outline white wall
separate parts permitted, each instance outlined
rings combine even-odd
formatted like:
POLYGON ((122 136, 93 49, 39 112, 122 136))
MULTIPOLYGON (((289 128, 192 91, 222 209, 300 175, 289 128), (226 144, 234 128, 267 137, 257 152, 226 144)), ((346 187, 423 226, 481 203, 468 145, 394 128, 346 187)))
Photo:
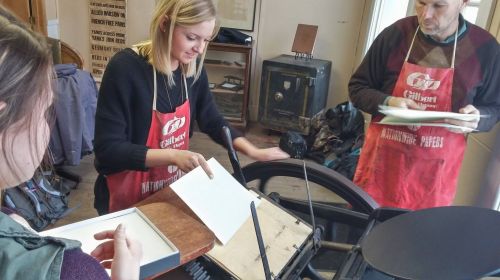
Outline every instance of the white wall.
MULTIPOLYGON (((296 28, 298 23, 319 25, 314 54, 314 58, 332 60, 332 72, 330 82, 330 88, 327 106, 333 106, 348 99, 347 84, 355 65, 356 49, 366 0, 316 0, 312 1, 296 0, 280 0, 266 1, 256 0, 254 31, 248 33, 253 36, 256 41, 254 48, 254 62, 252 66, 252 80, 249 106, 250 118, 256 121, 260 86, 260 78, 262 61, 283 54, 291 54, 291 48, 296 28)), ((57 2, 61 39, 77 49, 85 59, 85 70, 89 68, 90 55, 89 42, 89 17, 88 0, 52 0, 57 2)), ((127 46, 147 38, 150 16, 155 0, 127 0, 127 46)))
POLYGON ((454 202, 455 205, 474 205, 480 192, 480 188, 486 175, 487 166, 493 152, 493 150, 497 133, 500 133, 500 125, 498 125, 491 131, 487 133, 477 133, 469 135, 467 142, 467 146, 459 177, 457 192, 454 202))
POLYGON ((317 59, 332 60, 332 72, 330 80, 330 88, 327 103, 328 108, 348 99, 347 85, 354 66, 358 36, 360 31, 365 0, 353 0, 349 1, 341 0, 273 0, 271 1, 259 1, 256 22, 258 32, 256 49, 254 54, 255 62, 253 69, 249 109, 251 120, 257 119, 257 110, 260 87, 260 77, 263 60, 272 58, 282 54, 292 54, 291 49, 297 25, 302 24, 318 25, 318 32, 313 56, 317 59))

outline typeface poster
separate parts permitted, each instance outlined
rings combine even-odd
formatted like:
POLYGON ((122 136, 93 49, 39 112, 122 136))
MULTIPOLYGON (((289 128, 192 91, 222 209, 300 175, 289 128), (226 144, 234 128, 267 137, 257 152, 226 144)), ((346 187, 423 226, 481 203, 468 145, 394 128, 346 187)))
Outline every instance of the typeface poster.
POLYGON ((106 67, 107 63, 114 53, 126 47, 126 0, 89 0, 90 18, 90 40, 91 62, 91 72, 96 81, 100 81, 106 67))

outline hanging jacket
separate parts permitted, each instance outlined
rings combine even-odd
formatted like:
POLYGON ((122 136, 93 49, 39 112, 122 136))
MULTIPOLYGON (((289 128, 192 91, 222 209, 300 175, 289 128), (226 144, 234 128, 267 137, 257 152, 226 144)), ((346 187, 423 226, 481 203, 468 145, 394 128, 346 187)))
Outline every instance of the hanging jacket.
POLYGON ((52 153, 55 164, 78 165, 82 156, 89 154, 93 151, 93 141, 95 117, 95 113, 97 101, 97 87, 93 78, 89 72, 78 69, 75 64, 56 64, 55 68, 57 76, 57 82, 54 88, 56 98, 54 103, 56 116, 56 121, 52 130, 49 147, 52 153))

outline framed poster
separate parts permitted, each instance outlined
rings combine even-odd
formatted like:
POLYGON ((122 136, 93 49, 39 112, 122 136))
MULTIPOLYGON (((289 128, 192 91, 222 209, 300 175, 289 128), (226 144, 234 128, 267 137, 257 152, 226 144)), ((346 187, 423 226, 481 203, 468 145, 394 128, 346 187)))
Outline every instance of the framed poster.
POLYGON ((222 27, 232 28, 249 31, 253 31, 254 24, 255 8, 255 0, 213 0, 214 3, 217 9, 219 19, 222 27))

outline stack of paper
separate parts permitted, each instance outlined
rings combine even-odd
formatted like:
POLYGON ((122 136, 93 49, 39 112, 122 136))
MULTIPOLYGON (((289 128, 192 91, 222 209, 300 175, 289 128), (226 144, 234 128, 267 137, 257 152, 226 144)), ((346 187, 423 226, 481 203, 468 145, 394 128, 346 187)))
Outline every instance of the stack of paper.
POLYGON ((403 125, 426 126, 433 126, 460 129, 464 131, 474 131, 471 128, 449 124, 444 122, 444 119, 453 119, 463 121, 473 121, 478 119, 482 116, 473 114, 466 114, 450 112, 434 111, 428 111, 408 109, 389 106, 379 106, 379 112, 386 115, 379 123, 389 125, 403 125))

